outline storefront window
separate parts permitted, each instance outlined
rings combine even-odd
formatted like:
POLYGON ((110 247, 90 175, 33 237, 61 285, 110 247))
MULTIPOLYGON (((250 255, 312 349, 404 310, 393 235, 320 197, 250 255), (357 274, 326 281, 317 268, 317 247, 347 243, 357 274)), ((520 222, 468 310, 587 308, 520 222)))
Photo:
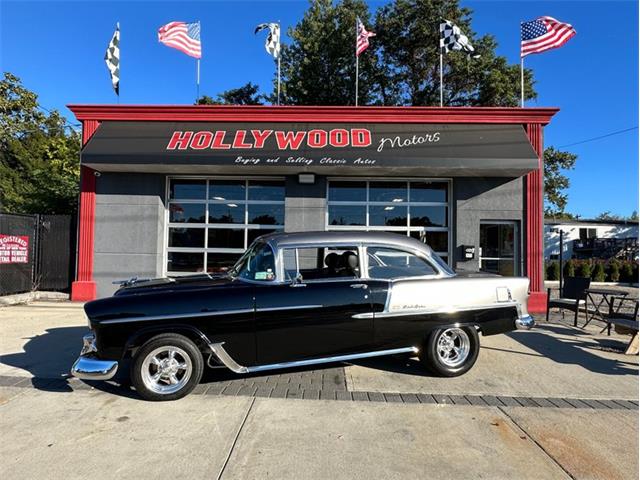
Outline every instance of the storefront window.
POLYGON ((220 273, 230 268, 256 237, 284 229, 284 206, 285 188, 283 179, 194 179, 172 178, 169 182, 167 257, 167 275, 202 272, 220 273))
POLYGON ((448 262, 450 255, 450 209, 449 200, 450 182, 446 180, 422 180, 418 179, 407 181, 384 180, 356 181, 352 180, 330 179, 328 186, 327 230, 351 230, 386 231, 410 236, 430 245, 441 258, 448 262))

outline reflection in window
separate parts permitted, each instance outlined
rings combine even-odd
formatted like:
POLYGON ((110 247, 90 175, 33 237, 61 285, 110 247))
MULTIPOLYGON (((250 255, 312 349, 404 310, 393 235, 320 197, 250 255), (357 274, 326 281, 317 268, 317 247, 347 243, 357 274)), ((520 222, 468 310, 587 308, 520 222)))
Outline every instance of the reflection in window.
POLYGON ((249 205, 248 212, 248 223, 252 224, 275 225, 284 225, 284 205, 265 205, 259 204, 257 205, 249 205))
POLYGON ((241 180, 209 180, 209 200, 226 201, 236 201, 245 200, 246 194, 246 182, 241 180))
POLYGON ((336 205, 330 205, 329 208, 329 220, 328 218, 329 225, 358 225, 362 226, 366 225, 366 206, 336 205))
POLYGON ((388 206, 369 206, 369 224, 373 226, 390 226, 407 227, 407 207, 390 205, 388 206))
POLYGON ((168 270, 178 272, 202 272, 204 263, 204 253, 200 252, 168 252, 168 270))
POLYGON ((201 204, 181 203, 171 202, 169 206, 170 222, 175 223, 205 223, 205 203, 201 204))
POLYGON ((438 206, 411 206, 411 226, 440 227, 447 227, 447 208, 438 206))
POLYGON ((170 199, 178 199, 182 200, 191 199, 195 199, 204 200, 206 197, 206 182, 203 180, 172 180, 170 186, 170 199))
POLYGON ((212 204, 209 205, 209 223, 244 223, 244 206, 232 203, 226 204, 212 204))
POLYGON ((204 228, 169 228, 169 247, 180 247, 195 248, 204 247, 204 228))
POLYGON ((407 192, 407 186, 405 182, 370 182, 369 189, 369 202, 392 202, 396 203, 401 202, 406 202, 408 199, 407 192))
POLYGON ((330 182, 328 200, 331 201, 350 201, 348 202, 366 201, 366 197, 367 193, 366 188, 366 182, 360 182, 343 181, 339 182, 330 182))

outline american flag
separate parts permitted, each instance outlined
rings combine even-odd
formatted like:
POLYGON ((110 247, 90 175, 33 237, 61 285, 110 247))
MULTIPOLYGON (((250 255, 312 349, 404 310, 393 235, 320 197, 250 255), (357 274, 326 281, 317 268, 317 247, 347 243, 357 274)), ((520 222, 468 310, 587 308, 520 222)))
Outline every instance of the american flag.
POLYGON ((543 52, 547 50, 560 47, 576 34, 571 24, 561 22, 549 16, 543 16, 535 20, 527 22, 521 23, 521 57, 531 54, 543 52))
POLYGON ((368 48, 369 44, 369 37, 375 36, 375 33, 367 31, 364 26, 360 19, 361 18, 357 18, 357 31, 356 52, 356 56, 358 56, 368 48))
POLYGON ((188 23, 175 21, 167 24, 159 28, 158 33, 158 41, 168 46, 177 49, 190 56, 197 58, 201 58, 200 23, 188 23))

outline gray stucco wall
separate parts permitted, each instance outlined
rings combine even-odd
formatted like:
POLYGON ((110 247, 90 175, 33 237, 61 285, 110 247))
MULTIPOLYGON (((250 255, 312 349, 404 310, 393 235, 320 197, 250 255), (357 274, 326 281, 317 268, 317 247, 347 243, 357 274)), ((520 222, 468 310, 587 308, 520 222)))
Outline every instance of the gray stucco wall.
POLYGON ((454 231, 453 256, 455 260, 454 269, 477 271, 479 267, 480 225, 481 221, 502 220, 518 221, 518 228, 520 259, 520 274, 524 273, 523 266, 524 257, 523 252, 523 217, 524 213, 523 190, 524 178, 495 178, 462 177, 453 179, 453 221, 454 231), (462 249, 463 245, 475 245, 475 259, 471 261, 465 261, 462 249))
POLYGON ((94 278, 97 284, 97 294, 99 298, 111 295, 118 287, 110 282, 135 276, 144 277, 155 277, 162 274, 162 267, 164 236, 163 230, 164 216, 165 175, 121 173, 103 173, 97 178, 96 193, 96 216, 94 246, 94 278))

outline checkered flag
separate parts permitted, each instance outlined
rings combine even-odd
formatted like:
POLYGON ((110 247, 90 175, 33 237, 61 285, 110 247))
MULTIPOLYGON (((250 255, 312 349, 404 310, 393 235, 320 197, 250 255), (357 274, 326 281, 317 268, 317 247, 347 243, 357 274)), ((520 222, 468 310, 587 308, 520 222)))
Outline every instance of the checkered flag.
POLYGON ((120 47, 119 49, 120 38, 119 21, 116 26, 116 29, 106 51, 104 58, 111 77, 112 84, 116 94, 119 96, 120 66, 120 47))
POLYGON ((470 56, 477 59, 480 55, 474 53, 474 48, 470 43, 468 37, 461 33, 461 29, 448 20, 444 20, 440 25, 440 51, 444 54, 453 50, 466 52, 470 56))
POLYGON ((256 26, 254 33, 255 34, 265 29, 269 29, 269 33, 266 39, 265 44, 265 48, 268 53, 274 57, 274 59, 278 59, 280 52, 280 25, 277 23, 263 23, 256 26))

